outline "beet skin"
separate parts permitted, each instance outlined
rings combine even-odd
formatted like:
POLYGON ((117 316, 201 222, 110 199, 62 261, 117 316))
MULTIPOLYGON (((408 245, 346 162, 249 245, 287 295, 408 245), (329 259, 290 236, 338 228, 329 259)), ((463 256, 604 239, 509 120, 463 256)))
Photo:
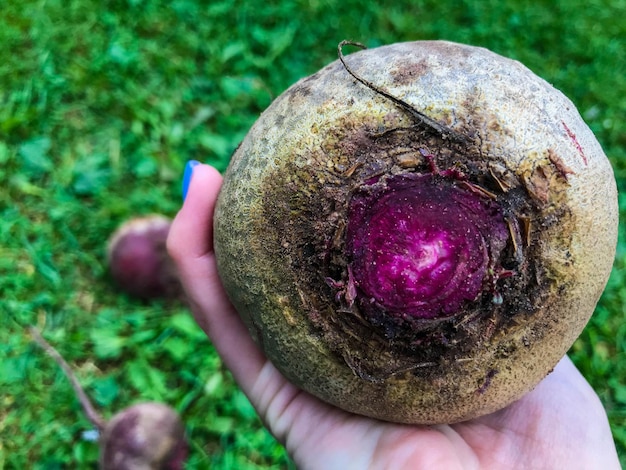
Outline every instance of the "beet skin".
POLYGON ((615 252, 618 216, 616 187, 610 163, 571 101, 521 64, 480 48, 440 41, 425 41, 392 45, 350 54, 293 85, 262 114, 233 156, 216 206, 214 240, 219 272, 226 291, 260 348, 290 381, 319 398, 351 412, 390 421, 429 424, 461 421, 498 410, 530 391, 557 364, 585 326, 607 282, 615 252))

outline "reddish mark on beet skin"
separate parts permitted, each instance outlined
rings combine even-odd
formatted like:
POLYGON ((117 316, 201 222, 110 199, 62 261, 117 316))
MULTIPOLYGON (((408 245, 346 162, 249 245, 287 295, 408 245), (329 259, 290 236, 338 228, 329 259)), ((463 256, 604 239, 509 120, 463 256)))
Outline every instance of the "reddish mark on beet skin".
POLYGON ((586 167, 588 163, 588 162, 586 157, 581 146, 578 141, 575 135, 569 128, 565 123, 564 121, 561 121, 564 128, 566 132, 574 144, 576 148, 581 156, 585 165, 586 167))
POLYGON ((486 375, 483 384, 478 388, 477 393, 482 395, 483 394, 484 394, 491 384, 492 380, 499 371, 496 369, 490 369, 486 375))

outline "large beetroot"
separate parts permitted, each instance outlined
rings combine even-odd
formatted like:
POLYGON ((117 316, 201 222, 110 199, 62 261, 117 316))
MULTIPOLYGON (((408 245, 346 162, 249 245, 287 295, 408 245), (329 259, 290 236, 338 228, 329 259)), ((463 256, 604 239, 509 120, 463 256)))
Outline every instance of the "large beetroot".
POLYGON ((351 54, 292 86, 261 116, 233 157, 219 199, 215 220, 215 248, 223 284, 256 341, 281 371, 298 386, 346 410, 386 420, 415 423, 440 423, 464 420, 499 409, 532 389, 558 362, 585 326, 607 281, 614 255, 617 229, 616 189, 611 167, 598 143, 569 99, 520 64, 480 48, 438 41, 399 44, 351 54))

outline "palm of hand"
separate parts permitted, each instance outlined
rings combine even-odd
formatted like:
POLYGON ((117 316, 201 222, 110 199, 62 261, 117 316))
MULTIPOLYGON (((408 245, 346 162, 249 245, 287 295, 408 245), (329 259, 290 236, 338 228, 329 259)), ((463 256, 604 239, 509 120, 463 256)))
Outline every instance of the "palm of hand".
POLYGON ((171 229, 168 248, 177 265, 196 319, 212 341, 223 360, 269 429, 285 447, 299 467, 305 469, 385 469, 465 469, 482 468, 505 469, 605 469, 620 468, 606 415, 595 393, 569 360, 565 357, 555 369, 536 389, 505 409, 484 417, 452 425, 417 426, 388 423, 343 412, 298 389, 287 381, 264 356, 254 343, 228 300, 217 275, 211 241, 212 213, 222 179, 215 170, 203 164, 195 168, 188 196, 171 229))
POLYGON ((250 393, 259 412, 274 435, 285 444, 290 454, 301 468, 473 469, 484 468, 502 469, 619 468, 603 410, 596 396, 569 360, 565 358, 550 376, 533 391, 514 404, 494 414, 454 425, 416 426, 387 423, 346 413, 324 403, 294 387, 267 361, 263 367, 250 393))

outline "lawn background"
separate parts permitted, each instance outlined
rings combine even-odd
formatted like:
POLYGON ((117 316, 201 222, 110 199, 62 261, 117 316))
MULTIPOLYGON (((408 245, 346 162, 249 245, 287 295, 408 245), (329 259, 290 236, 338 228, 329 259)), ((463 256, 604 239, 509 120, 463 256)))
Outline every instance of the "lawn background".
MULTIPOLYGON (((106 416, 136 401, 157 400, 169 403, 182 413, 192 442, 189 468, 255 469, 292 467, 283 450, 266 431, 205 338, 180 304, 140 303, 117 293, 107 278, 104 241, 119 223, 134 215, 158 212, 172 217, 180 205, 180 178, 187 159, 197 159, 225 169, 229 156, 261 111, 290 84, 335 59, 337 43, 343 39, 359 40, 371 47, 394 42, 421 39, 447 39, 486 47, 519 60, 571 98, 600 141, 613 163, 620 191, 626 184, 626 0, 590 0, 394 1, 384 5, 352 0, 320 0, 284 2, 109 0, 0 0, 0 355, 0 469, 94 468, 98 446, 83 436, 90 428, 68 383, 56 365, 40 351, 18 324, 36 324, 72 365, 88 393, 106 416)), ((607 289, 588 327, 570 354, 600 396, 607 409, 623 465, 626 461, 626 245, 621 230, 616 265, 607 289)), ((626 199, 619 197, 623 222, 626 199)))

